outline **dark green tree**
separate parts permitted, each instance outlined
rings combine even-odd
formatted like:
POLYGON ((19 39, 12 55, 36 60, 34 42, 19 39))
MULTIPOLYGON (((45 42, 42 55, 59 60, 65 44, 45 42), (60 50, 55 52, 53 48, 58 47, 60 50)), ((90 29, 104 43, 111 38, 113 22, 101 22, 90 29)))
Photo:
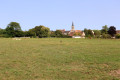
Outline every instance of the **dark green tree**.
POLYGON ((94 35, 93 31, 90 29, 86 29, 85 27, 84 32, 87 38, 88 37, 93 37, 94 35))
POLYGON ((50 34, 51 37, 56 37, 55 32, 56 31, 51 31, 50 34))
POLYGON ((87 38, 88 36, 88 28, 87 30, 85 27, 84 32, 87 38))
POLYGON ((34 37, 38 37, 41 38, 45 37, 49 37, 50 33, 50 29, 47 27, 41 25, 39 26, 35 26, 35 28, 29 30, 28 34, 34 37))
POLYGON ((29 31, 24 31, 24 36, 27 37, 36 37, 35 34, 37 34, 33 31, 32 30, 31 28, 29 31))
POLYGON ((114 26, 110 26, 109 31, 108 29, 108 34, 109 34, 113 37, 115 37, 116 32, 116 28, 114 26))
POLYGON ((5 37, 6 36, 6 32, 5 29, 1 29, 0 27, 0 37, 5 37))
POLYGON ((0 34, 5 34, 6 33, 5 29, 1 29, 0 27, 0 34))
POLYGON ((7 35, 10 37, 21 37, 22 35, 22 31, 20 26, 19 23, 15 22, 12 22, 9 24, 8 25, 5 30, 6 30, 7 35))
POLYGON ((57 37, 63 37, 63 35, 61 31, 59 30, 57 30, 54 32, 56 38, 57 37))
POLYGON ((88 37, 93 37, 94 35, 93 31, 90 29, 88 29, 88 37))

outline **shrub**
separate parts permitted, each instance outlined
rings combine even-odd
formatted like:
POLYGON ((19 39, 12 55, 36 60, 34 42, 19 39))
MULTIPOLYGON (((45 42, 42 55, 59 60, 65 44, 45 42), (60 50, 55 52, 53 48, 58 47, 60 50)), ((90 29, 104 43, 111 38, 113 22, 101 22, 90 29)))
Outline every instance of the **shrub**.
POLYGON ((120 34, 116 34, 116 38, 119 39, 120 38, 120 34))
POLYGON ((106 38, 111 38, 111 35, 107 34, 102 34, 102 38, 108 39, 106 38))
POLYGON ((101 38, 101 35, 95 35, 95 38, 101 38))

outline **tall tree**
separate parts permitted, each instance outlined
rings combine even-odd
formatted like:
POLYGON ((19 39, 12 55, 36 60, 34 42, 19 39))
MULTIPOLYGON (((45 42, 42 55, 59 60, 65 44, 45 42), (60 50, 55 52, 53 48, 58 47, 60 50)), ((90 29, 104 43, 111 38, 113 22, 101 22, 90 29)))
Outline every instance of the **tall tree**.
POLYGON ((109 31, 108 29, 108 34, 109 34, 113 37, 115 37, 116 32, 116 28, 114 26, 110 26, 109 31))
POLYGON ((14 31, 21 31, 21 28, 19 23, 15 22, 10 22, 12 23, 8 24, 8 26, 6 27, 13 28, 14 31))
POLYGON ((29 30, 32 35, 37 36, 40 38, 47 37, 49 37, 50 33, 50 29, 44 26, 40 25, 41 26, 37 26, 34 28, 29 30))
POLYGON ((88 36, 88 28, 87 30, 85 27, 84 32, 87 38, 88 36))
POLYGON ((19 23, 15 22, 11 22, 11 23, 7 25, 6 29, 5 29, 8 36, 11 37, 21 37, 22 35, 22 31, 20 26, 19 23))
POLYGON ((107 34, 108 33, 108 29, 109 29, 107 26, 107 25, 103 26, 102 27, 101 33, 103 34, 107 34))

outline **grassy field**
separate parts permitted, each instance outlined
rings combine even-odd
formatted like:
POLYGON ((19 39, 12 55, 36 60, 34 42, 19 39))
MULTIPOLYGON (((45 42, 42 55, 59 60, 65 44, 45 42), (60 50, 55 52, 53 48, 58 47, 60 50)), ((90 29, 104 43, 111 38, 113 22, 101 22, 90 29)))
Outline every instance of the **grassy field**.
POLYGON ((6 39, 0 39, 0 80, 119 80, 120 78, 120 40, 100 39, 65 39, 49 38, 47 39, 24 39, 20 40, 6 39))

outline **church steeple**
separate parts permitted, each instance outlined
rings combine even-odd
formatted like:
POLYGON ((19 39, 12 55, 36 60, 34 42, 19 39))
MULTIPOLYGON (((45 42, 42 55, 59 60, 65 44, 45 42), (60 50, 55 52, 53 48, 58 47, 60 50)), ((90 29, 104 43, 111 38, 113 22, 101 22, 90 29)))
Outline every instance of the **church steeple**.
POLYGON ((74 23, 72 21, 72 26, 74 26, 74 23))
POLYGON ((72 21, 72 27, 71 31, 74 31, 75 27, 74 29, 74 23, 72 21))

